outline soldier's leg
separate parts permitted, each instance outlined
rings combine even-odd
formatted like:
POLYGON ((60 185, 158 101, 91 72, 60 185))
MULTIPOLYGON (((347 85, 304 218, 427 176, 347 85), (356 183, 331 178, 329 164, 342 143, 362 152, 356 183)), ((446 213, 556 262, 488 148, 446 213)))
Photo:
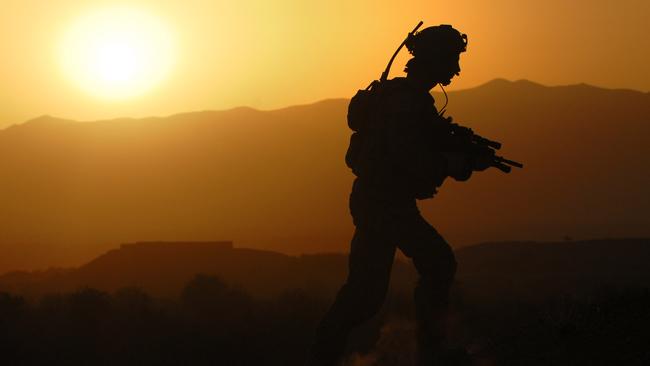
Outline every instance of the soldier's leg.
POLYGON ((456 270, 456 261, 452 249, 437 231, 418 214, 401 225, 401 239, 399 245, 400 249, 412 260, 418 272, 419 277, 414 296, 418 326, 417 335, 419 363, 423 365, 433 365, 433 361, 441 347, 445 338, 446 328, 446 320, 450 289, 456 270))
POLYGON ((357 227, 352 240, 347 281, 339 291, 333 304, 320 323, 316 331, 315 340, 310 353, 308 365, 336 365, 339 361, 344 352, 348 335, 353 328, 374 316, 383 303, 387 292, 395 250, 395 246, 381 231, 366 227, 362 228, 357 227))

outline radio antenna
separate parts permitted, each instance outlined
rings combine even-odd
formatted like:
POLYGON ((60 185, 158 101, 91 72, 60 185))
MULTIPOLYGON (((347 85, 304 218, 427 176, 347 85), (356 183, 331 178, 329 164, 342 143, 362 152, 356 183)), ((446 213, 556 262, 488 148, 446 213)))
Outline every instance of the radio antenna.
POLYGON ((392 56, 386 68, 382 74, 380 78, 380 82, 386 81, 387 80, 390 69, 395 58, 402 48, 406 43, 408 39, 412 37, 417 30, 422 26, 423 22, 424 21, 420 21, 414 29, 409 33, 408 33, 407 37, 400 45, 392 56))

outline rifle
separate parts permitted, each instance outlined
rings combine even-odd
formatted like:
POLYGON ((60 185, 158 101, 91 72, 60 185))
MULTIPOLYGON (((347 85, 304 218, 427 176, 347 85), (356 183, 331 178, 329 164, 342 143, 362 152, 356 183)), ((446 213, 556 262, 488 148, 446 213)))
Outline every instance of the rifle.
POLYGON ((442 118, 447 122, 447 126, 453 136, 458 137, 471 145, 468 147, 468 149, 490 154, 493 159, 491 166, 496 168, 505 173, 510 173, 512 168, 512 167, 523 168, 523 164, 495 154, 495 151, 500 149, 502 146, 501 142, 494 141, 481 136, 473 132, 471 128, 454 123, 452 117, 442 118))

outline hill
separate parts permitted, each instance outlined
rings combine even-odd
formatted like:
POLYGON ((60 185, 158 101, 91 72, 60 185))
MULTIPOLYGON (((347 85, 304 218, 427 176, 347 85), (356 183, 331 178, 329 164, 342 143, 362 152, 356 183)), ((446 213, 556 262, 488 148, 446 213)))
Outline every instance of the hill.
MULTIPOLYGON (((117 249, 113 249, 77 268, 39 272, 13 272, 0 276, 0 291, 35 297, 52 292, 70 292, 85 286, 111 292, 127 287, 138 287, 157 297, 177 297, 188 282, 197 274, 216 275, 226 283, 257 297, 270 298, 290 290, 299 289, 325 299, 331 299, 344 280, 347 272, 347 257, 342 254, 321 254, 294 256, 254 249, 234 248, 231 242, 151 242, 126 244, 117 249)), ((456 254, 459 265, 457 276, 459 289, 464 296, 476 303, 537 300, 559 295, 587 294, 596 289, 607 287, 650 287, 650 239, 609 239, 603 240, 564 242, 505 242, 485 243, 458 249, 456 254)), ((394 264, 391 281, 392 292, 410 295, 417 276, 411 264, 399 259, 394 264)))
MULTIPOLYGON (((114 291, 124 287, 139 287, 156 296, 177 297, 183 288, 196 274, 216 275, 227 283, 259 297, 276 296, 287 290, 300 289, 332 296, 345 279, 348 258, 342 254, 321 254, 292 256, 270 251, 242 248, 234 248, 232 242, 219 242, 144 242, 124 244, 99 256, 77 268, 30 272, 16 271, 0 276, 0 290, 35 297, 51 292, 73 291, 82 287, 90 287, 108 291, 114 291)), ((398 282, 405 282, 404 278, 413 275, 404 263, 397 263, 394 273, 398 282)))
MULTIPOLYGON (((226 237, 242 246, 294 254, 346 250, 353 230, 346 203, 353 177, 342 161, 350 134, 345 121, 348 100, 338 99, 270 111, 241 108, 226 111, 185 113, 163 118, 128 119, 88 122, 69 121, 46 116, 0 131, 0 271, 78 265, 121 243, 143 241, 207 241, 226 237)), ((648 156, 650 152, 645 140, 650 128, 650 94, 626 90, 607 90, 584 85, 548 87, 525 81, 496 80, 476 88, 449 93, 448 113, 483 135, 504 143, 503 155, 524 162, 527 168, 507 176, 496 170, 476 175, 469 183, 446 182, 437 198, 420 203, 423 213, 455 247, 488 240, 557 240, 567 235, 576 238, 650 236, 648 156)))

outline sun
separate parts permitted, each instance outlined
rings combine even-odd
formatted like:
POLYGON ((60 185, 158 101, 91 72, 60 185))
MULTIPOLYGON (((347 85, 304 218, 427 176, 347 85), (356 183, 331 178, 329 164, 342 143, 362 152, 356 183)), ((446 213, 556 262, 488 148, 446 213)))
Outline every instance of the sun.
POLYGON ((60 50, 61 65, 66 77, 90 94, 103 99, 117 100, 132 98, 144 94, 152 89, 167 77, 171 70, 175 60, 174 41, 170 28, 163 21, 152 14, 140 9, 123 7, 114 7, 94 11, 76 20, 63 35, 60 50))

